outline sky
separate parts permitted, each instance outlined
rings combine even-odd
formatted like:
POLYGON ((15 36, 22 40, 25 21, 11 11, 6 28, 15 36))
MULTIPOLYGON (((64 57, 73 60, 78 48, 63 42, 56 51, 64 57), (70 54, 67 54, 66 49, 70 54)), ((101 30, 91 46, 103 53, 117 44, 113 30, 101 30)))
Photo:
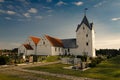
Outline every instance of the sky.
POLYGON ((95 41, 96 49, 110 48, 111 49, 119 49, 120 47, 120 0, 0 0, 0 49, 12 49, 21 46, 22 42, 23 44, 29 36, 35 36, 40 37, 44 35, 45 34, 62 39, 69 38, 75 38, 76 36, 76 31, 75 33, 78 24, 80 24, 82 19, 83 19, 84 13, 84 8, 88 8, 86 15, 89 21, 94 23, 95 35, 95 41))

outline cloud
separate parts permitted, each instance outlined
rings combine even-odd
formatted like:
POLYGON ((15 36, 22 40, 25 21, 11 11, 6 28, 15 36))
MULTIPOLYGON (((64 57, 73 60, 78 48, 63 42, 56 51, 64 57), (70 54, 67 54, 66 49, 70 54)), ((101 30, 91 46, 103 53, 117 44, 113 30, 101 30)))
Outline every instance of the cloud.
POLYGON ((102 2, 97 3, 99 4, 94 5, 94 7, 98 7, 104 5, 102 4, 106 3, 106 1, 102 1, 102 2))
POLYGON ((38 12, 36 8, 32 8, 27 11, 30 13, 37 13, 38 12))
POLYGON ((117 36, 112 37, 114 36, 107 36, 107 38, 102 38, 98 40, 96 40, 95 44, 97 49, 102 49, 109 48, 113 49, 114 48, 119 48, 120 44, 119 46, 120 42, 120 38, 117 36))
POLYGON ((15 15, 17 13, 14 11, 10 11, 0 10, 0 13, 11 15, 15 15))
POLYGON ((26 21, 23 19, 18 19, 18 21, 26 21))
POLYGON ((50 12, 48 13, 53 12, 53 10, 49 10, 46 12, 50 12))
POLYGON ((48 2, 52 2, 52 0, 45 0, 48 2))
POLYGON ((12 15, 16 14, 16 12, 12 11, 7 11, 6 13, 10 15, 12 15))
POLYGON ((116 21, 120 20, 120 17, 116 18, 112 18, 112 21, 116 21))
POLYGON ((23 14, 26 18, 30 18, 31 17, 29 13, 25 13, 23 14))
POLYGON ((51 7, 49 7, 43 6, 44 9, 51 9, 51 7))
POLYGON ((51 17, 53 15, 50 14, 47 16, 51 17))
POLYGON ((43 17, 41 16, 35 16, 36 19, 43 19, 43 17))
POLYGON ((83 2, 79 1, 80 2, 75 2, 73 3, 74 5, 79 6, 83 5, 83 2))
POLYGON ((57 6, 66 5, 68 4, 62 1, 59 1, 56 5, 57 6))
POLYGON ((9 17, 4 17, 6 18, 4 19, 11 20, 11 18, 9 17))
POLYGON ((0 10, 0 13, 5 13, 5 11, 4 10, 0 10))
POLYGON ((10 9, 14 9, 14 6, 12 5, 8 5, 7 8, 10 9))
POLYGON ((0 2, 4 2, 4 0, 0 0, 0 2))

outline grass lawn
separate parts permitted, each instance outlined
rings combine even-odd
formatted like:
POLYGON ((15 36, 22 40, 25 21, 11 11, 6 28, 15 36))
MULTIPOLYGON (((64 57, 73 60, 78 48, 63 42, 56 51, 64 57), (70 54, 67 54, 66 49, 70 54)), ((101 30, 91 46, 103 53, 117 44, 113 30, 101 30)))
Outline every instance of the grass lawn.
POLYGON ((94 78, 104 80, 120 80, 120 56, 118 56, 113 58, 112 58, 106 61, 104 61, 98 65, 96 66, 98 67, 92 68, 90 69, 85 71, 73 70, 67 70, 62 68, 68 66, 69 66, 71 65, 59 64, 54 64, 45 66, 31 67, 26 69, 39 70, 37 71, 41 70, 39 71, 45 71, 53 73, 65 74, 74 76, 85 77, 94 78))
POLYGON ((0 80, 26 80, 22 78, 20 78, 17 76, 9 75, 1 73, 0 74, 0 80))
POLYGON ((56 77, 54 76, 43 75, 33 74, 36 76, 46 80, 68 80, 68 79, 56 77))
POLYGON ((0 73, 0 80, 34 80, 35 78, 39 79, 43 78, 41 79, 50 80, 67 80, 69 79, 55 77, 53 76, 44 75, 31 73, 21 72, 19 72, 15 71, 17 72, 13 71, 12 73, 12 71, 9 73, 5 72, 7 73, 0 73), (29 78, 30 79, 27 78, 28 76, 29 78), (11 74, 10 75, 10 73, 11 73, 11 74), (14 74, 13 75, 13 73, 14 73, 14 74))

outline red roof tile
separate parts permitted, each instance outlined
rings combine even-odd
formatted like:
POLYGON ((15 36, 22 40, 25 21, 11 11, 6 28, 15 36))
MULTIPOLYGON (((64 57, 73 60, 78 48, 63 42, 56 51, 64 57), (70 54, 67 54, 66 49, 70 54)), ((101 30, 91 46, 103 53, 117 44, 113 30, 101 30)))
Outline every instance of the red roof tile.
POLYGON ((41 38, 31 36, 30 38, 32 39, 35 45, 37 45, 39 43, 40 39, 41 38))
POLYGON ((60 39, 52 37, 51 36, 45 35, 45 37, 49 40, 52 45, 52 46, 59 47, 63 47, 62 41, 60 39))
POLYGON ((33 50, 32 46, 28 44, 23 44, 26 49, 29 50, 33 50))

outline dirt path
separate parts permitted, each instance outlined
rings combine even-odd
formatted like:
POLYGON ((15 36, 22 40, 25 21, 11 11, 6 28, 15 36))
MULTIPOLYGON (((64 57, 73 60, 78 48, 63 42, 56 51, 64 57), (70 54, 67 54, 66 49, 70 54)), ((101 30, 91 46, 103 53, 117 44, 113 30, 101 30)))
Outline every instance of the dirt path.
POLYGON ((78 77, 72 76, 60 74, 56 74, 47 72, 40 71, 30 70, 22 69, 28 67, 39 66, 51 64, 60 63, 58 62, 53 62, 49 63, 37 63, 24 65, 14 66, 5 67, 4 69, 0 68, 0 72, 2 69, 2 72, 7 72, 13 75, 15 75, 15 74, 20 76, 21 77, 26 78, 26 80, 46 80, 39 77, 37 77, 34 75, 32 74, 37 74, 49 76, 52 76, 60 78, 64 78, 70 80, 97 80, 95 79, 88 78, 78 77))
POLYGON ((61 77, 69 80, 97 80, 95 79, 88 78, 78 77, 72 76, 60 74, 56 74, 47 72, 39 71, 32 70, 28 70, 20 68, 19 69, 15 68, 19 71, 20 71, 32 73, 38 74, 47 75, 53 76, 61 78, 61 77))

